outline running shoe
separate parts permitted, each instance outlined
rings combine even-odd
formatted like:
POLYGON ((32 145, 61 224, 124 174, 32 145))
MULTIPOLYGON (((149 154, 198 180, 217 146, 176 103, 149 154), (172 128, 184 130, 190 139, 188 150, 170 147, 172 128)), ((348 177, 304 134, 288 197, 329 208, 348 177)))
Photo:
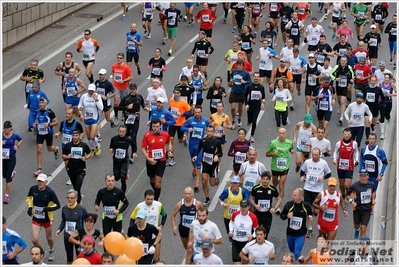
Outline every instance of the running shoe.
POLYGON ((130 5, 128 3, 126 6, 126 14, 129 10, 130 5))
POLYGON ((98 143, 95 151, 96 156, 100 155, 101 153, 101 145, 99 144, 98 143))
POLYGON ((233 131, 236 127, 236 122, 234 121, 232 121, 232 129, 233 131))
POLYGON ((255 143, 255 139, 252 135, 250 138, 250 141, 251 143, 255 143))
POLYGON ((384 140, 385 138, 385 134, 383 133, 381 133, 380 140, 384 140))
POLYGON ((242 122, 241 118, 238 118, 238 122, 237 126, 240 127, 242 126, 242 122))
POLYGON ((187 20, 187 16, 186 14, 183 18, 183 21, 186 22, 187 20))
POLYGON ((326 13, 324 16, 324 20, 327 20, 328 16, 326 13))
POLYGON ((100 141, 101 143, 102 139, 100 134, 97 134, 96 137, 99 143, 100 141))
POLYGON ((294 106, 292 104, 290 107, 290 111, 294 111, 294 106))
POLYGON ((133 164, 135 159, 132 157, 129 158, 129 163, 132 164, 133 164))
POLYGON ((224 17, 223 22, 223 24, 226 24, 227 22, 227 17, 224 17))
POLYGON ((311 238, 312 236, 312 231, 313 233, 312 229, 308 229, 307 231, 306 238, 311 238))
POLYGON ((343 123, 343 117, 341 116, 338 122, 342 125, 343 123))
POLYGON ((188 22, 188 27, 191 27, 192 26, 192 22, 190 22, 192 21, 188 22))
POLYGON ((299 165, 296 165, 295 171, 298 172, 299 172, 301 165, 302 164, 297 164, 299 165))
POLYGON ((192 173, 192 177, 195 178, 196 178, 196 170, 197 169, 193 168, 192 173))
POLYGON ((333 23, 331 21, 328 27, 331 29, 333 25, 333 23))
POLYGON ((141 75, 141 69, 139 68, 137 68, 137 71, 138 75, 141 75))
POLYGON ((151 37, 151 33, 148 33, 146 36, 147 39, 150 39, 151 37))
POLYGON ((281 211, 280 207, 276 209, 276 215, 280 215, 281 211))
POLYGON ((335 33, 333 33, 332 37, 333 41, 336 37, 335 33))
POLYGON ((32 129, 34 128, 30 127, 28 128, 28 132, 32 132, 34 130, 32 129))
POLYGON ((59 156, 59 147, 55 147, 56 151, 55 149, 54 156, 55 160, 58 160, 59 156))
POLYGON ((183 143, 184 147, 186 147, 187 149, 188 143, 187 137, 185 134, 183 137, 183 143))
POLYGON ((116 117, 115 116, 112 122, 111 123, 111 127, 113 122, 113 127, 117 127, 119 123, 119 119, 116 117))
POLYGON ((7 193, 5 196, 4 194, 4 199, 3 200, 4 204, 8 204, 9 202, 9 196, 7 193))
POLYGON ((257 32, 254 32, 253 36, 255 37, 253 38, 257 38, 257 32))
POLYGON ((205 202, 203 202, 203 207, 208 207, 210 203, 210 198, 206 198, 205 202))
POLYGON ((55 259, 55 249, 51 250, 49 252, 48 260, 50 261, 54 261, 55 259))
POLYGON ((197 192, 199 191, 200 183, 201 182, 197 181, 195 182, 194 191, 197 192))
POLYGON ((146 29, 144 32, 144 35, 147 35, 148 33, 148 31, 146 29))
POLYGON ((125 20, 126 18, 125 14, 124 13, 121 18, 121 20, 125 20))
POLYGON ((168 56, 171 56, 173 52, 172 49, 169 49, 168 54, 168 56))
POLYGON ((354 234, 354 238, 357 239, 359 238, 360 234, 360 228, 356 229, 358 230, 355 230, 354 234))
POLYGON ((172 166, 170 165, 171 159, 171 158, 167 158, 166 161, 166 166, 172 166))
POLYGON ((170 166, 176 165, 174 164, 176 163, 174 157, 172 157, 169 163, 169 167, 170 166))
POLYGON ((390 61, 389 61, 392 66, 393 59, 394 58, 390 58, 390 61))
POLYGON ((42 172, 41 168, 38 168, 37 171, 34 172, 34 176, 37 176, 41 174, 42 172))
POLYGON ((236 29, 238 28, 234 27, 233 26, 232 33, 234 33, 238 30, 236 29))
POLYGON ((340 109, 338 107, 337 112, 337 114, 340 114, 340 109))
POLYGON ((297 95, 300 96, 301 96, 301 90, 297 90, 297 95))
POLYGON ((13 171, 10 178, 11 180, 11 182, 14 178, 16 174, 16 171, 13 171))
POLYGON ((286 123, 286 125, 290 125, 290 121, 288 116, 287 118, 286 123))
POLYGON ((72 185, 72 183, 70 179, 68 179, 68 182, 67 180, 66 185, 72 185))
POLYGON ((166 38, 163 38, 162 45, 165 45, 167 40, 166 38))

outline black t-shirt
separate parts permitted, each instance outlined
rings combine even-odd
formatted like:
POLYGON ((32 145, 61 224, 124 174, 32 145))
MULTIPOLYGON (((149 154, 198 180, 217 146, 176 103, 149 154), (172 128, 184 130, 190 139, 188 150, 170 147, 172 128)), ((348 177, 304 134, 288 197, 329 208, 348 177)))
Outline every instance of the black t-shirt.
POLYGON ((245 93, 245 105, 255 106, 259 105, 257 106, 261 105, 261 100, 265 99, 265 90, 263 85, 259 83, 258 84, 252 83, 247 87, 247 89, 245 93), (260 93, 260 98, 259 95, 254 93, 252 93, 254 92, 258 92, 260 93), (256 98, 258 98, 259 96, 259 99, 256 98))
POLYGON ((82 161, 80 157, 83 157, 91 152, 91 150, 86 143, 80 141, 77 145, 72 142, 67 143, 63 149, 63 155, 67 155, 72 154, 72 158, 68 159, 68 164, 67 166, 68 170, 71 170, 75 172, 81 171, 85 171, 86 169, 86 161, 82 161))
POLYGON ((178 19, 181 15, 181 11, 180 10, 175 8, 173 11, 171 8, 165 10, 165 16, 167 19, 167 27, 172 28, 174 28, 178 26, 178 19))
POLYGON ((135 114, 136 116, 136 118, 134 119, 138 120, 139 118, 140 117, 136 114, 140 112, 140 106, 143 108, 145 108, 145 102, 142 96, 143 95, 137 94, 133 96, 129 94, 129 95, 123 97, 120 102, 119 106, 119 110, 123 110, 127 112, 129 114, 135 114), (132 109, 128 109, 128 107, 130 104, 134 104, 133 105, 132 109))
POLYGON ((138 230, 137 223, 134 224, 128 228, 128 231, 127 236, 130 237, 136 237, 142 241, 144 245, 145 250, 144 251, 145 254, 153 244, 155 240, 156 239, 152 239, 153 235, 157 236, 159 234, 159 230, 155 226, 148 223, 146 223, 146 227, 142 230, 138 230), (147 247, 147 251, 146 250, 147 247))
POLYGON ((129 146, 133 146, 135 145, 132 139, 131 138, 126 136, 122 138, 119 135, 112 137, 109 148, 114 150, 113 151, 113 160, 120 162, 128 160, 129 156, 128 151, 129 146))
MULTIPOLYGON (((115 92, 115 90, 111 82, 107 79, 105 79, 102 83, 100 80, 96 80, 95 83, 97 89, 97 93, 101 96, 107 96, 115 92)), ((103 102, 103 106, 106 107, 111 105, 111 102, 107 103, 107 100, 103 100, 102 98, 103 102)))
MULTIPOLYGON (((85 229, 82 227, 77 230, 80 240, 82 240, 84 236, 88 235, 85 229)), ((90 236, 93 237, 95 241, 100 235, 101 234, 99 230, 97 229, 95 229, 93 234, 90 236)))
POLYGON ((151 73, 153 76, 162 77, 163 77, 163 73, 162 68, 166 65, 166 61, 161 57, 159 59, 155 59, 154 57, 149 60, 149 65, 153 66, 152 67, 152 69, 151 73), (159 74, 158 72, 159 70, 159 74))
POLYGON ((40 69, 33 70, 29 67, 30 68, 27 68, 23 71, 22 76, 27 77, 27 76, 31 78, 29 81, 26 81, 26 84, 30 83, 34 83, 35 82, 39 79, 43 78, 44 76, 44 72, 40 69))
MULTIPOLYGON (((64 128, 67 127, 65 128, 70 128, 74 124, 75 120, 74 120, 70 123, 65 120, 60 123, 59 132, 61 132, 62 133, 64 128)), ((74 129, 71 129, 72 131, 76 129, 80 130, 81 133, 84 133, 83 128, 80 122, 76 121, 76 124, 74 129)))
POLYGON ((269 185, 265 188, 260 184, 258 185, 253 187, 250 195, 254 197, 254 201, 255 203, 260 205, 262 210, 265 209, 265 211, 261 211, 257 210, 255 211, 255 215, 259 218, 264 218, 266 214, 270 214, 270 210, 273 206, 272 203, 273 197, 278 198, 279 194, 276 187, 269 185))

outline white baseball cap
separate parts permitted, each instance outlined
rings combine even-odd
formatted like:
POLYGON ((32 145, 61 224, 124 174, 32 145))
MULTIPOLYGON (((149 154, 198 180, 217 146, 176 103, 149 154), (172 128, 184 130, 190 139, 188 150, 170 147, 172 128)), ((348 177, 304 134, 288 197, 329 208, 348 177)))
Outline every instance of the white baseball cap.
POLYGON ((89 92, 91 89, 91 91, 95 91, 96 90, 96 86, 94 84, 90 84, 88 87, 89 92))
POLYGON ((39 174, 36 180, 38 181, 42 181, 45 182, 43 181, 48 181, 48 178, 46 174, 40 173, 42 174, 39 174))
POLYGON ((99 72, 99 74, 106 74, 107 73, 106 69, 102 68, 104 69, 100 69, 99 72))

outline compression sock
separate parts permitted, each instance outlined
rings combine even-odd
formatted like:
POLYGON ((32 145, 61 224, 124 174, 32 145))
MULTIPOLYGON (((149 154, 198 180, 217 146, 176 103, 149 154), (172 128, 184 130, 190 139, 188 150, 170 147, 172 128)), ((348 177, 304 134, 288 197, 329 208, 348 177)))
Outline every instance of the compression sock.
POLYGON ((118 114, 119 108, 118 106, 114 106, 114 114, 115 118, 119 119, 118 118, 118 114))
POLYGON ((89 80, 91 84, 94 83, 94 79, 92 74, 89 78, 89 80))

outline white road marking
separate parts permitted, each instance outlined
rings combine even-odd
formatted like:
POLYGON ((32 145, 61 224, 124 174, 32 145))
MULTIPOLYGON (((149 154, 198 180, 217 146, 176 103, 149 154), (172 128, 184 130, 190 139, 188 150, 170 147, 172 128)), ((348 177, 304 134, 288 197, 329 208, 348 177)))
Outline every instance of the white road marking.
MULTIPOLYGON (((257 125, 259 125, 259 123, 265 111, 263 110, 261 110, 258 116, 257 121, 257 125)), ((246 137, 245 137, 248 141, 249 139, 251 135, 250 135, 252 127, 252 125, 251 125, 247 132, 246 137)))
MULTIPOLYGON (((319 21, 319 22, 323 22, 324 20, 324 13, 323 15, 319 21)), ((330 8, 328 8, 327 13, 327 18, 328 20, 328 16, 330 12, 330 8)), ((324 10, 324 7, 323 8, 324 10)))
POLYGON ((218 199, 220 195, 224 189, 226 185, 227 181, 227 179, 231 177, 232 171, 230 170, 228 170, 224 176, 223 180, 220 183, 218 189, 215 194, 208 209, 211 213, 215 208, 218 202, 218 199))

